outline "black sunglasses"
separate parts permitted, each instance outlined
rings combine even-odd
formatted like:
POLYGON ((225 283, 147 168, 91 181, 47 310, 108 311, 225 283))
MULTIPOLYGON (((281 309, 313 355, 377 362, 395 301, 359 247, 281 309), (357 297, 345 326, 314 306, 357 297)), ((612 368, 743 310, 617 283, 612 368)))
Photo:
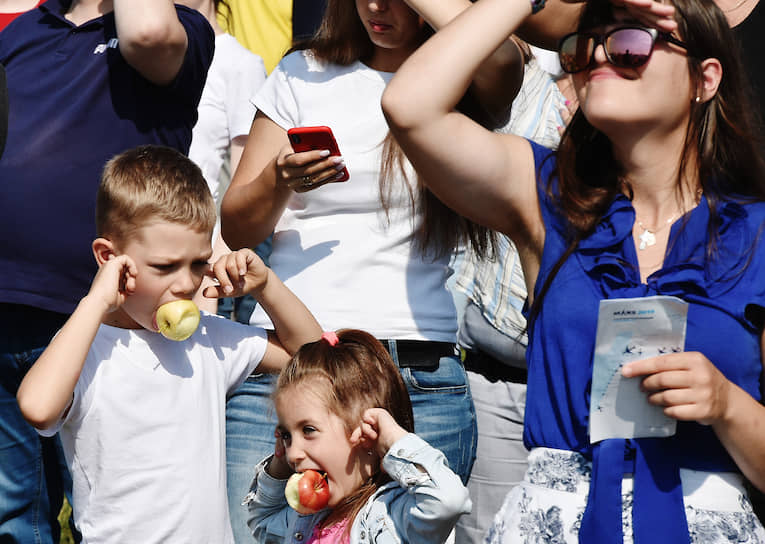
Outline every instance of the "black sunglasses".
POLYGON ((593 64, 594 53, 598 45, 603 44, 605 55, 608 62, 615 66, 625 68, 636 68, 642 66, 650 59, 656 40, 662 40, 688 50, 687 45, 670 34, 661 32, 656 29, 637 26, 621 26, 613 29, 603 34, 598 34, 590 32, 574 32, 563 37, 559 43, 559 58, 562 69, 568 73, 575 73, 585 70, 593 64))

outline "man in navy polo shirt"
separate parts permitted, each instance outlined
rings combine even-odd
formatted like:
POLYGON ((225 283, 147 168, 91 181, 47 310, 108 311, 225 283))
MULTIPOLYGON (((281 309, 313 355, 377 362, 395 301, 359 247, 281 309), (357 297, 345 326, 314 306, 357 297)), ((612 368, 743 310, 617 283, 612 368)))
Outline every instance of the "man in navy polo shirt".
POLYGON ((6 67, 10 111, 6 147, 0 161, 0 344, 0 542, 59 542, 57 516, 62 498, 56 443, 41 440, 20 414, 14 397, 21 379, 87 290, 96 268, 90 247, 95 235, 94 216, 96 190, 104 163, 117 153, 140 144, 163 144, 187 153, 198 104, 214 49, 214 35, 206 19, 195 11, 173 5, 172 0, 51 0, 15 20, 0 33, 0 63, 6 67))

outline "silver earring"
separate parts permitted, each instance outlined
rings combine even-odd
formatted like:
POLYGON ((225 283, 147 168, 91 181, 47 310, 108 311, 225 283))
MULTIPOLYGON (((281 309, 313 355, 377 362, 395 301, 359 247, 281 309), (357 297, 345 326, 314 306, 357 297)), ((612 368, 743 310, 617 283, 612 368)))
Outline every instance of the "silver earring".
POLYGON ((368 456, 372 456, 373 454, 372 450, 367 450, 367 454, 368 456))
POLYGON ((700 96, 696 96, 695 98, 695 102, 698 103, 699 103, 701 99, 700 96))

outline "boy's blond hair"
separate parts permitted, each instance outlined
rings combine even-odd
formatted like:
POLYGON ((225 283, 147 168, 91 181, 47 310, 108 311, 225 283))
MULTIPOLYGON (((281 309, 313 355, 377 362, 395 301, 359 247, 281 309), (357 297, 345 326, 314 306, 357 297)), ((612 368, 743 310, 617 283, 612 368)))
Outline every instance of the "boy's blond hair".
POLYGON ((110 237, 123 240, 135 230, 152 220, 158 220, 182 224, 200 232, 212 231, 216 221, 216 206, 200 168, 187 157, 176 150, 168 147, 153 145, 144 145, 120 153, 106 163, 97 195, 96 212, 96 224, 98 236, 110 237))

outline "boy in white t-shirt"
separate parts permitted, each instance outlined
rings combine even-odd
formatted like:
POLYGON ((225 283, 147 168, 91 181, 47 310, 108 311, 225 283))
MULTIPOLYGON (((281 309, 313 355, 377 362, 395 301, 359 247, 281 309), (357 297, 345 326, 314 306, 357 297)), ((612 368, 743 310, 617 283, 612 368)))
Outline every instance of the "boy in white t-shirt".
POLYGON ((215 204, 199 168, 177 151, 160 146, 143 146, 118 155, 105 166, 97 202, 97 239, 91 244, 99 269, 86 296, 20 384, 17 397, 23 414, 43 435, 60 431, 68 464, 74 480, 73 509, 84 542, 174 542, 233 543, 228 513, 225 462, 225 400, 254 369, 277 371, 302 344, 319 339, 322 331, 313 316, 252 251, 245 249, 231 253, 210 266, 211 238, 216 216, 215 204), (217 284, 204 290, 207 297, 253 295, 275 321, 275 335, 203 312, 198 328, 187 341, 176 342, 157 334, 157 309, 167 302, 191 299, 206 274, 216 277, 217 284))

